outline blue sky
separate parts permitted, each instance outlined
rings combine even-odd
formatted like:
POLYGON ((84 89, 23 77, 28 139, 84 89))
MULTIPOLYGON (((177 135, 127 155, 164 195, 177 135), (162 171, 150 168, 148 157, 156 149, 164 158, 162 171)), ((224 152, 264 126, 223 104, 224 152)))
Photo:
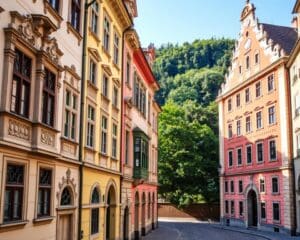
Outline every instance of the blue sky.
MULTIPOLYGON (((236 39, 240 29, 240 21, 239 23, 240 14, 245 4, 245 0, 137 0, 139 17, 135 19, 135 26, 139 34, 142 45, 147 46, 150 42, 154 43, 156 47, 168 42, 175 43, 191 42, 196 39, 204 39, 214 37, 228 37, 236 39)), ((291 12, 296 0, 252 0, 256 7, 256 15, 261 22, 280 25, 290 26, 292 18, 291 12)))

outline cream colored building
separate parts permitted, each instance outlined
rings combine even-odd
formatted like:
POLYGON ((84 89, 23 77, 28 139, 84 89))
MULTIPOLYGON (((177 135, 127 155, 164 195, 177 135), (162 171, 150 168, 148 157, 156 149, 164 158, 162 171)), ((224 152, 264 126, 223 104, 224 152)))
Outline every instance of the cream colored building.
POLYGON ((82 50, 82 25, 83 5, 73 4, 78 1, 66 0, 43 1, 39 0, 12 0, 0 2, 0 116, 0 238, 14 240, 24 239, 39 240, 64 240, 77 238, 78 213, 78 156, 80 89, 81 60, 82 50))

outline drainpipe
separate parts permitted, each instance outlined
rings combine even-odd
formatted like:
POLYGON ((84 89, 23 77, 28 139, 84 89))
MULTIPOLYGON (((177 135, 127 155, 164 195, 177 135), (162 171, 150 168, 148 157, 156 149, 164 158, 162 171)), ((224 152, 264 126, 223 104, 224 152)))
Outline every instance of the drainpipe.
POLYGON ((79 209, 78 216, 78 231, 77 235, 78 240, 81 240, 83 237, 83 231, 81 230, 82 226, 82 194, 83 186, 82 188, 83 182, 83 137, 84 115, 85 100, 86 72, 86 60, 87 50, 86 52, 87 44, 87 26, 88 8, 97 0, 93 0, 90 2, 87 1, 89 0, 85 0, 84 9, 84 15, 83 22, 84 20, 83 29, 83 42, 82 61, 81 82, 81 99, 80 114, 79 135, 79 160, 80 164, 79 169, 79 197, 78 202, 79 200, 78 206, 79 204, 78 211, 79 209))

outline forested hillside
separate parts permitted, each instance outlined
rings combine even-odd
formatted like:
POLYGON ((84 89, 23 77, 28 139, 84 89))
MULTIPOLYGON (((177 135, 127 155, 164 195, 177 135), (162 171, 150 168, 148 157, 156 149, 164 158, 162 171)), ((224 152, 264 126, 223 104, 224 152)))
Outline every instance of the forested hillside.
POLYGON ((218 200, 218 135, 217 106, 214 102, 230 61, 232 51, 234 44, 233 40, 227 39, 212 39, 208 40, 197 40, 192 43, 185 43, 181 45, 174 45, 170 44, 160 47, 157 51, 157 56, 153 69, 161 87, 156 98, 163 108, 159 124, 159 179, 161 196, 178 205, 201 202, 218 200))

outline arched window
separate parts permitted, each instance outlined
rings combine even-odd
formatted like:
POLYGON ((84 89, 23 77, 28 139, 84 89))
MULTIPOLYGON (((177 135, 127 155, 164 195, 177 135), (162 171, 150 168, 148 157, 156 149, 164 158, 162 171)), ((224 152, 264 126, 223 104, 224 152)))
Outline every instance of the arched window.
POLYGON ((91 234, 94 234, 99 233, 99 208, 100 198, 100 194, 97 188, 95 187, 93 190, 91 198, 91 204, 93 205, 91 211, 91 234))
POLYGON ((61 206, 65 206, 72 205, 73 204, 72 193, 71 193, 69 188, 67 187, 65 187, 63 191, 62 191, 60 204, 61 206))

